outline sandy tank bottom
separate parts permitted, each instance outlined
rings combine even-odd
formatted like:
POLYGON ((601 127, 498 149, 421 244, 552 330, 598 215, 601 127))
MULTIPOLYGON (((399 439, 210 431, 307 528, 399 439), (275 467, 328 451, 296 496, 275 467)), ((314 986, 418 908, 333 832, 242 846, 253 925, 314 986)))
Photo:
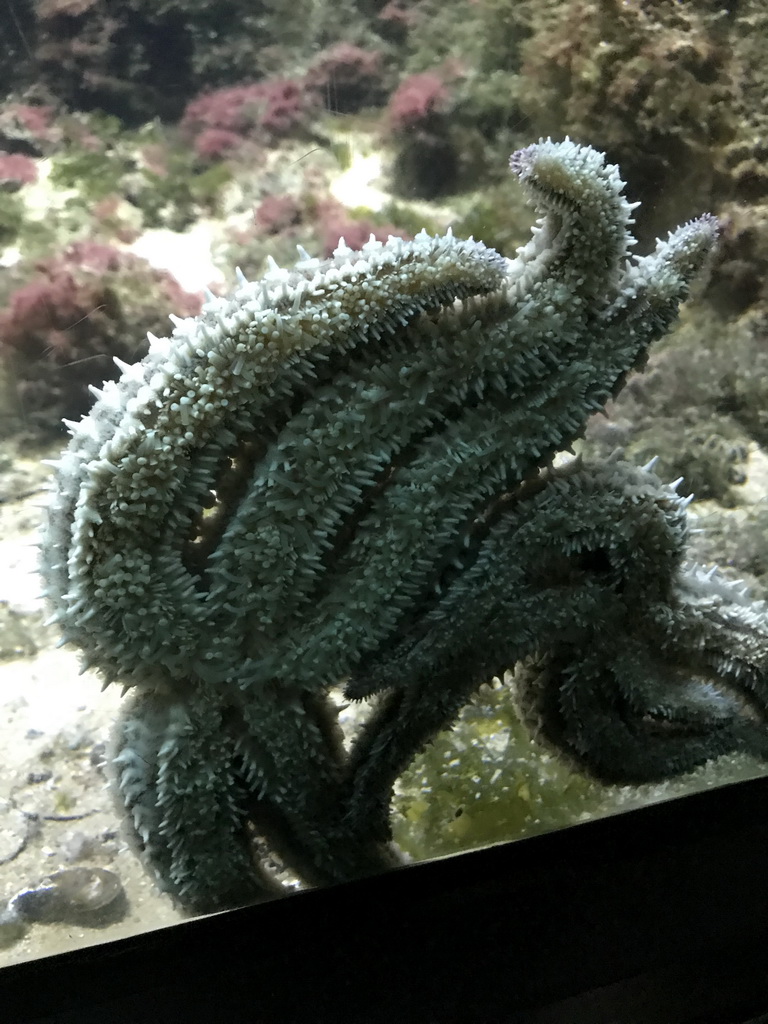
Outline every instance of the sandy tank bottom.
MULTIPOLYGON (((77 652, 56 648, 56 629, 44 627, 36 544, 48 470, 37 458, 17 457, 7 447, 0 451, 0 752, 0 966, 154 929, 183 920, 167 898, 159 893, 122 836, 104 772, 104 751, 120 698, 119 686, 101 692, 99 679, 90 671, 80 675, 77 652)), ((56 444, 49 453, 54 456, 62 445, 56 444)))

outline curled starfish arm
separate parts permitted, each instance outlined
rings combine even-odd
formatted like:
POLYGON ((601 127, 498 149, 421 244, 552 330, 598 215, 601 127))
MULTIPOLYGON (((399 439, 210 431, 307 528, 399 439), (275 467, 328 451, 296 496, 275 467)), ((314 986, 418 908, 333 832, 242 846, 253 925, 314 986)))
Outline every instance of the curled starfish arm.
POLYGON ((759 642, 763 668, 744 670, 736 647, 719 645, 716 657, 701 655, 708 629, 699 621, 695 640, 687 647, 651 630, 641 641, 630 635, 619 635, 616 650, 604 643, 592 653, 570 649, 550 652, 519 667, 513 684, 528 724, 565 759, 605 782, 631 784, 662 780, 691 770, 722 754, 743 752, 765 760, 768 755, 768 736, 766 732, 766 659, 768 655, 768 630, 763 630, 759 642))
POLYGON ((351 695, 387 690, 351 753, 349 820, 384 837, 392 785, 414 756, 440 729, 447 728, 481 682, 518 664, 513 686, 527 722, 562 754, 603 780, 639 782, 677 774, 725 752, 745 749, 765 757, 768 751, 765 727, 768 638, 762 607, 726 587, 716 596, 700 582, 697 611, 682 597, 691 581, 683 566, 687 524, 679 498, 652 473, 616 461, 600 468, 574 464, 548 473, 499 504, 487 533, 467 555, 467 565, 444 584, 432 607, 395 642, 365 660, 347 688, 351 695))
POLYGON ((607 289, 617 288, 625 261, 634 242, 629 230, 636 204, 629 203, 623 195, 624 185, 617 166, 606 163, 603 153, 570 141, 557 142, 547 139, 518 150, 510 158, 510 168, 519 180, 531 204, 543 215, 537 224, 532 240, 518 252, 518 259, 512 263, 511 283, 520 294, 524 294, 535 275, 529 261, 534 254, 538 259, 537 272, 545 265, 548 275, 556 278, 568 287, 568 291, 591 301, 603 301, 607 289))
MULTIPOLYGON (((752 600, 743 584, 724 580, 714 568, 707 572, 695 565, 675 564, 660 593, 646 584, 648 598, 633 590, 626 617, 585 645, 557 644, 518 668, 514 683, 520 707, 532 728, 580 767, 607 782, 634 783, 659 780, 685 772, 724 753, 743 752, 764 759, 768 756, 768 624, 764 602, 752 600)), ((653 575, 657 580, 665 578, 657 569, 653 575)))

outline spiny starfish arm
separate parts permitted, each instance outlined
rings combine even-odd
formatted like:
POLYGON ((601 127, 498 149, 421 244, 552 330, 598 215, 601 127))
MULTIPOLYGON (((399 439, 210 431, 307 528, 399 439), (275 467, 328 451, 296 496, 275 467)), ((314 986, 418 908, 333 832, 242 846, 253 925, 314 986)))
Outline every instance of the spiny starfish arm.
POLYGON ((349 830, 343 820, 343 764, 345 756, 335 716, 324 699, 316 694, 301 694, 283 684, 260 686, 260 700, 239 702, 240 728, 236 750, 250 797, 248 808, 249 818, 271 846, 302 879, 311 884, 326 884, 381 871, 398 862, 392 850, 366 839, 361 842, 357 834, 349 830))
POLYGON ((541 631, 574 631, 579 632, 612 596, 606 592, 624 579, 630 561, 635 572, 643 557, 643 546, 617 548, 622 536, 638 534, 648 546, 652 537, 669 560, 668 575, 681 555, 686 523, 674 491, 666 490, 654 474, 615 460, 602 466, 585 466, 577 459, 560 468, 549 469, 506 494, 476 523, 455 563, 445 566, 422 613, 407 624, 396 641, 386 642, 366 657, 346 688, 349 696, 360 698, 392 685, 421 685, 438 665, 452 663, 469 637, 475 640, 483 679, 501 671, 535 651, 541 631), (611 552, 610 575, 601 559, 607 549, 611 552), (498 643, 487 645, 493 634, 498 643), (615 528, 626 519, 621 532, 615 528))
POLYGON ((654 252, 644 257, 637 257, 628 265, 622 277, 618 296, 599 316, 606 333, 596 332, 598 346, 613 345, 618 332, 630 330, 643 333, 646 347, 669 330, 676 317, 680 303, 689 295, 691 287, 713 251, 721 230, 719 221, 710 214, 706 214, 670 232, 668 239, 658 241, 654 252))
POLYGON ((276 434, 290 404, 318 387, 318 378, 333 379, 333 363, 347 359, 351 351, 370 345, 385 353, 391 338, 420 313, 451 305, 458 298, 497 290, 504 280, 504 264, 498 255, 476 243, 420 235, 412 242, 368 243, 359 253, 340 249, 330 262, 304 261, 291 271, 275 269, 260 282, 242 286, 232 299, 209 302, 200 318, 180 322, 170 339, 153 339, 147 359, 125 370, 119 382, 107 385, 90 415, 72 427, 73 439, 56 472, 57 495, 51 507, 44 543, 43 574, 65 636, 86 649, 90 658, 105 674, 130 681, 143 671, 154 677, 160 664, 175 676, 189 673, 209 607, 197 573, 186 564, 184 542, 194 528, 190 518, 243 434, 256 439, 257 448, 276 434), (145 600, 138 606, 135 597, 139 590, 145 600))
MULTIPOLYGON (((522 259, 524 271, 532 253, 540 253, 549 274, 564 281, 573 295, 583 296, 591 302, 604 300, 618 284, 621 268, 634 241, 628 230, 635 205, 627 202, 623 195, 624 185, 617 166, 606 163, 604 155, 588 146, 579 145, 568 140, 556 143, 547 138, 516 152, 510 157, 510 167, 519 180, 530 201, 543 216, 530 243, 519 252, 518 262, 522 259)), ((518 266, 513 264, 513 281, 518 266)))
MULTIPOLYGON (((582 768, 608 782, 633 783, 663 779, 689 770, 726 752, 744 752, 765 759, 768 755, 768 624, 764 602, 751 600, 743 583, 724 580, 715 569, 706 572, 698 566, 677 565, 663 591, 656 593, 638 578, 627 600, 627 615, 588 644, 555 646, 515 672, 516 694, 530 725, 582 768)), ((659 578, 662 560, 654 575, 659 578)))
POLYGON ((746 750, 763 757, 768 754, 768 741, 763 730, 744 720, 737 701, 722 697, 715 685, 708 689, 693 678, 694 670, 689 664, 676 670, 674 657, 660 658, 657 652, 625 635, 622 649, 611 652, 595 638, 595 651, 550 652, 517 667, 512 684, 529 728, 575 767, 607 783, 636 784, 666 779, 693 769, 724 754, 746 750), (627 699, 627 689, 634 687, 634 703, 627 699))
POLYGON ((720 681, 738 692, 741 710, 752 707, 754 721, 763 721, 768 703, 768 618, 766 602, 752 600, 747 587, 742 582, 725 579, 716 568, 705 569, 698 565, 689 565, 676 577, 674 598, 668 609, 658 609, 660 624, 666 631, 666 645, 671 651, 680 650, 685 658, 705 676, 720 681))
POLYGON ((593 644, 571 649, 555 648, 517 669, 514 686, 529 724, 579 766, 607 782, 636 783, 663 779, 692 769, 724 753, 743 752, 764 759, 768 756, 768 735, 765 728, 768 709, 768 626, 764 602, 750 600, 743 584, 718 578, 715 571, 688 566, 675 573, 667 600, 644 607, 635 601, 624 625, 616 624, 611 639, 595 636, 593 644))
POLYGON ((117 723, 110 762, 114 793, 138 853, 151 869, 160 887, 188 911, 205 912, 281 895, 284 889, 253 857, 251 828, 308 884, 327 884, 388 869, 399 862, 395 852, 383 844, 357 835, 342 822, 343 793, 340 787, 342 748, 330 710, 315 697, 307 697, 308 707, 293 694, 267 693, 258 707, 223 702, 203 693, 180 700, 157 694, 141 694, 129 700, 117 723))
POLYGON ((648 301, 655 305, 666 307, 676 306, 688 295, 691 283, 701 271, 710 257, 721 231, 719 220, 710 214, 705 214, 671 231, 666 240, 660 240, 653 253, 645 257, 637 258, 629 273, 629 278, 634 284, 641 280, 647 291, 648 301))
POLYGON ((115 795, 136 849, 152 871, 160 888, 170 893, 179 905, 201 913, 276 896, 283 890, 254 863, 246 815, 247 797, 229 730, 223 720, 222 708, 213 701, 180 701, 155 694, 141 694, 127 701, 114 730, 110 762, 115 795))
POLYGON ((490 528, 466 554, 466 565, 448 570, 431 607, 395 645, 386 645, 366 659, 347 687, 352 696, 390 689, 350 753, 350 822, 383 836, 392 784, 420 748, 440 729, 446 727, 477 686, 519 662, 529 667, 517 673, 515 685, 530 724, 583 767, 609 780, 641 781, 687 770, 726 751, 748 749, 765 757, 768 747, 764 726, 744 718, 745 697, 765 716, 768 632, 761 603, 718 601, 718 611, 696 617, 674 596, 681 580, 686 528, 681 500, 652 473, 621 463, 589 468, 573 463, 524 486, 501 502, 490 528), (751 639, 748 654, 736 654, 745 631, 751 639), (695 678, 708 659, 704 683, 695 678), (719 616, 725 616, 721 630, 713 629, 719 616))
POLYGON ((453 666, 436 668, 427 693, 424 688, 396 686, 381 697, 360 732, 350 753, 347 776, 345 827, 358 843, 369 841, 384 844, 391 838, 390 807, 394 784, 416 756, 440 731, 451 727, 479 684, 475 666, 469 657, 459 657, 453 666))

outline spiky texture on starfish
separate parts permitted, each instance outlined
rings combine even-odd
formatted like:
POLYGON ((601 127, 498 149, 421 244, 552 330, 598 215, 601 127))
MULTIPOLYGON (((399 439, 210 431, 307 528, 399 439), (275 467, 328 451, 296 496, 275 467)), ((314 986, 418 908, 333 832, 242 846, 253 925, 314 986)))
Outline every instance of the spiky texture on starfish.
MULTIPOLYGON (((635 505, 616 466, 609 481, 539 477, 556 453, 580 435, 586 419, 620 389, 628 371, 643 364, 649 344, 668 329, 718 234, 709 215, 676 230, 647 257, 629 258, 631 213, 617 169, 589 147, 545 141, 514 154, 510 165, 542 216, 529 243, 509 262, 478 242, 428 236, 367 243, 359 253, 341 245, 327 262, 303 256, 293 269, 271 268, 258 283, 243 281, 230 299, 211 298, 198 319, 177 320, 170 339, 152 339, 149 355, 101 392, 89 416, 71 426, 72 440, 59 465, 43 543, 43 575, 63 633, 105 677, 137 688, 116 730, 114 757, 119 798, 132 819, 137 844, 166 888, 193 909, 249 900, 274 888, 267 873, 252 861, 250 829, 256 829, 307 881, 334 881, 392 863, 383 814, 393 778, 438 727, 447 726, 490 665, 551 652, 550 676, 578 662, 579 645, 616 594, 616 574, 592 582, 610 596, 599 602, 568 565, 576 512, 585 518, 604 492, 613 518, 600 522, 606 544, 632 530, 635 505), (496 511, 511 492, 532 516, 524 553, 510 534, 509 567, 551 544, 564 565, 562 631, 557 647, 550 628, 520 623, 507 642, 496 616, 515 599, 508 574, 483 588, 481 573, 496 511), (354 694, 391 691, 351 754, 345 754, 327 696, 328 687, 352 676, 354 694), (448 649, 467 672, 442 691, 434 679, 448 649), (555 514, 542 514, 527 489, 549 494, 555 514), (446 636, 437 607, 450 614, 455 636, 446 636), (482 655, 482 630, 493 623, 488 656, 482 655), (474 601, 492 617, 477 618, 474 601)), ((674 498, 643 496, 651 519, 674 498)), ((658 552, 660 576, 669 577, 670 542, 658 552)), ((589 721, 583 738, 600 746, 589 721)), ((553 581, 543 574, 541 601, 553 581)), ((525 592, 536 598, 536 574, 525 592)))

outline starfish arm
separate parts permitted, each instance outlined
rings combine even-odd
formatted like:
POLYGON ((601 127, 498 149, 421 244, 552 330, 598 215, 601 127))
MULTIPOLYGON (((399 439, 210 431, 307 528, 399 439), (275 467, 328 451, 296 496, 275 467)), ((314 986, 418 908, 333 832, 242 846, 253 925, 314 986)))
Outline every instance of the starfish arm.
POLYGON ((235 763, 234 747, 220 706, 212 701, 182 702, 155 694, 140 694, 126 702, 116 726, 109 760, 114 792, 136 850, 150 868, 160 888, 170 893, 180 906, 196 912, 207 912, 228 906, 242 905, 280 894, 281 887, 260 870, 253 857, 246 819, 247 793, 235 763))
POLYGON ((470 657, 461 657, 453 665, 436 669, 427 687, 396 686, 382 696, 357 737, 348 763, 344 826, 358 843, 375 842, 383 845, 392 837, 389 820, 392 791, 397 779, 408 767, 413 759, 440 731, 451 727, 473 692, 487 677, 478 671, 477 666, 470 657))
POLYGON ((633 783, 659 780, 685 772, 728 752, 744 752, 763 759, 768 758, 768 623, 764 602, 750 599, 746 586, 677 559, 666 563, 649 548, 646 566, 625 594, 626 614, 579 644, 556 643, 517 669, 514 686, 527 723, 581 768, 608 782, 633 783))
MULTIPOLYGON (((612 353, 631 368, 643 368, 649 345, 669 331, 676 318, 680 303, 688 297, 692 285, 713 252, 720 233, 720 224, 713 216, 706 214, 672 231, 666 240, 657 242, 654 252, 644 257, 637 257, 627 264, 621 278, 617 295, 598 315, 599 329, 594 331, 590 356, 598 363, 610 360, 612 353), (636 357, 627 363, 627 356, 632 349, 636 357)), ((624 377, 618 377, 618 391, 623 384, 624 377)))
MULTIPOLYGON (((351 350, 370 345, 386 351, 391 336, 421 312, 442 308, 467 295, 492 291, 504 281, 504 260, 481 244, 422 235, 412 242, 370 243, 359 253, 341 249, 330 262, 304 261, 291 271, 275 269, 260 282, 242 286, 232 299, 212 300, 198 319, 179 322, 171 339, 154 339, 144 362, 125 368, 119 383, 107 384, 89 416, 73 427, 73 440, 56 469, 57 495, 50 508, 44 543, 43 574, 64 632, 107 676, 129 681, 158 678, 158 666, 177 676, 191 674, 201 660, 207 677, 231 673, 231 636, 220 635, 201 652, 200 639, 216 632, 200 548, 225 524, 201 524, 200 507, 227 467, 229 488, 242 491, 242 473, 254 468, 254 455, 277 433, 291 405, 317 386, 318 377, 333 375, 333 362, 344 361, 351 350), (242 436, 255 439, 246 456, 238 449, 242 436)), ((259 499, 270 505, 270 460, 263 468, 259 499)))
POLYGON ((466 555, 467 565, 451 568, 430 608, 399 640, 370 655, 347 686, 352 696, 390 689, 350 753, 350 818, 361 830, 367 826, 384 835, 392 784, 419 750, 456 715, 479 684, 521 662, 515 683, 524 716, 559 749, 601 778, 642 782, 679 773, 729 750, 746 749, 768 755, 764 723, 768 657, 768 631, 762 606, 744 599, 734 604, 734 588, 721 587, 716 600, 711 583, 699 582, 697 609, 678 595, 692 583, 682 566, 686 536, 685 514, 680 499, 651 472, 615 462, 602 467, 584 467, 575 462, 524 487, 501 503, 486 533, 466 555), (752 720, 744 715, 747 700, 754 710, 752 720))
POLYGON ((328 708, 314 696, 306 698, 307 707, 298 708, 296 696, 279 692, 265 695, 257 708, 218 701, 203 693, 183 700, 142 692, 127 701, 115 729, 109 762, 115 796, 135 849, 150 868, 160 888, 170 894, 181 908, 198 913, 254 902, 284 894, 283 886, 256 860, 253 847, 254 834, 307 884, 326 884, 381 871, 400 862, 392 848, 352 832, 342 819, 343 795, 340 785, 341 743, 328 708))
POLYGON ((712 670, 749 680, 762 699, 766 699, 765 681, 768 670, 766 643, 768 636, 768 618, 766 602, 753 600, 744 582, 727 578, 715 567, 707 569, 695 563, 686 563, 675 579, 674 599, 670 609, 659 609, 659 618, 669 633, 670 643, 699 652, 697 659, 707 663, 712 670))
POLYGON ((248 817, 270 846, 301 879, 310 884, 327 884, 382 871, 400 862, 394 850, 350 829, 344 819, 343 747, 334 719, 326 703, 316 694, 301 695, 282 685, 262 687, 259 701, 241 702, 236 755, 249 794, 248 817))
MULTIPOLYGON (((617 287, 622 266, 634 241, 629 231, 634 207, 623 196, 624 185, 617 166, 606 163, 604 155, 588 146, 579 145, 568 140, 556 143, 547 138, 511 154, 510 168, 518 178, 530 202, 543 216, 539 222, 532 241, 518 253, 518 262, 527 263, 531 253, 546 253, 547 275, 567 285, 569 292, 593 303, 600 303, 617 287)), ((525 280, 525 292, 530 286, 530 280, 525 280)))
POLYGON ((621 650, 609 651, 604 643, 596 653, 573 649, 547 653, 518 667, 512 682, 525 721, 535 734, 575 768, 609 784, 636 784, 660 781, 685 773, 724 754, 745 751, 765 758, 768 752, 765 730, 744 719, 741 702, 721 691, 722 677, 713 684, 695 678, 696 668, 690 663, 680 665, 668 652, 662 657, 646 643, 638 643, 625 634, 621 650))

